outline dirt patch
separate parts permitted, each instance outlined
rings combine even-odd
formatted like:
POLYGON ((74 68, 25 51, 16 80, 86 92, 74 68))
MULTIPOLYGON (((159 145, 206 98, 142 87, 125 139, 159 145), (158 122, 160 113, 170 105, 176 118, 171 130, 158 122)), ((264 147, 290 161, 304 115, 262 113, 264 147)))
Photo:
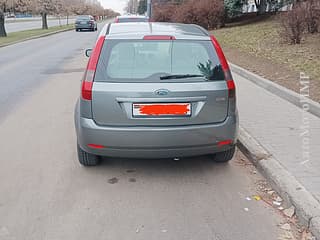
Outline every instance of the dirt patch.
POLYGON ((305 35, 302 44, 296 45, 291 45, 283 43, 279 36, 280 27, 279 22, 276 17, 260 22, 239 26, 220 29, 213 32, 221 44, 228 60, 233 63, 258 74, 296 92, 300 93, 301 86, 299 80, 300 72, 304 72, 305 74, 310 76, 310 98, 320 103, 320 34, 305 35))
POLYGON ((118 178, 114 177, 115 178, 108 179, 108 183, 113 184, 118 183, 119 179, 118 181, 118 178))
MULTIPOLYGON (((287 88, 299 93, 302 86, 299 81, 300 72, 291 70, 286 64, 275 63, 269 60, 246 53, 230 47, 224 47, 224 51, 226 56, 229 61, 259 75, 272 81, 287 88)), ((311 78, 310 83, 310 98, 315 101, 320 102, 320 81, 313 81, 311 78)))
POLYGON ((296 215, 295 214, 295 208, 289 203, 284 201, 271 186, 266 179, 263 178, 252 163, 246 158, 241 151, 237 150, 236 155, 237 157, 233 160, 237 166, 241 166, 246 169, 251 176, 255 183, 255 189, 252 189, 253 194, 245 199, 248 201, 256 201, 261 202, 264 206, 272 209, 281 216, 282 220, 278 226, 281 231, 278 240, 315 240, 307 227, 300 225, 296 215), (292 209, 292 213, 288 212, 292 209))

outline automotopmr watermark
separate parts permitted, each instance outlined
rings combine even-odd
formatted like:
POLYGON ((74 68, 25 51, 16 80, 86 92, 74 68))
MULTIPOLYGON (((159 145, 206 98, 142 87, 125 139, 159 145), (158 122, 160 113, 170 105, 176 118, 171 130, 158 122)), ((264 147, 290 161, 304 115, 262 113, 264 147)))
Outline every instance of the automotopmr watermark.
POLYGON ((301 163, 302 165, 308 163, 310 160, 310 124, 309 113, 310 105, 308 99, 309 101, 310 95, 310 77, 303 72, 300 72, 300 76, 299 80, 300 86, 300 102, 302 110, 302 123, 300 127, 301 133, 300 131, 300 135, 302 143, 302 159, 301 163))

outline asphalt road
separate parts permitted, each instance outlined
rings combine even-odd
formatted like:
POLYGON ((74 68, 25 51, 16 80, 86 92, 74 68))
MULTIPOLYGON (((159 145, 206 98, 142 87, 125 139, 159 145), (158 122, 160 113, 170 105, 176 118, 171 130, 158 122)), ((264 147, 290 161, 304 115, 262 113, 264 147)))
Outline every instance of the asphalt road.
MULTIPOLYGON (((33 90, 46 82, 49 76, 53 75, 63 67, 64 62, 73 57, 84 54, 84 49, 92 47, 97 36, 97 32, 81 32, 69 31, 59 34, 53 35, 50 37, 37 39, 30 41, 28 41, 2 48, 0 48, 0 82, 2 86, 0 88, 0 122, 6 115, 10 111, 15 107, 17 103, 26 96, 32 95, 33 90)), ((98 28, 101 29, 103 24, 99 23, 98 28)))
POLYGON ((0 239, 49 240, 67 239, 72 240, 104 239, 183 240, 191 239, 198 240, 272 240, 281 239, 283 232, 277 225, 285 220, 278 212, 262 201, 246 200, 246 197, 259 193, 257 189, 257 182, 263 181, 262 177, 242 160, 240 154, 229 164, 215 164, 207 156, 180 160, 105 159, 99 167, 86 168, 79 165, 76 155, 76 142, 73 123, 73 109, 80 90, 80 80, 87 60, 83 55, 83 50, 93 44, 97 33, 72 31, 22 43, 0 49, 0 97, 1 101, 0 110, 0 239))
MULTIPOLYGON (((19 22, 18 20, 15 22, 7 22, 5 25, 6 31, 7 33, 33 29, 38 29, 42 27, 42 22, 40 18, 39 20, 29 21, 25 21, 19 22)), ((68 24, 66 19, 61 19, 60 23, 58 19, 48 19, 48 26, 51 27, 61 25, 59 24, 64 25, 68 24)), ((75 19, 73 18, 71 19, 69 19, 68 23, 70 24, 74 24, 75 19)))

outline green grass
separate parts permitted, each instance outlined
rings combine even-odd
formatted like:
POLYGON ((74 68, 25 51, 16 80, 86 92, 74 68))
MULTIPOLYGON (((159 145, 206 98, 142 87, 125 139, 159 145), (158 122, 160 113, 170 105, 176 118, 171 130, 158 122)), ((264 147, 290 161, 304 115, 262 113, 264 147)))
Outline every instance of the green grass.
POLYGON ((44 34, 52 33, 58 31, 65 30, 74 29, 74 25, 72 24, 68 25, 51 27, 50 28, 45 30, 41 29, 37 29, 21 31, 17 32, 10 33, 9 32, 7 37, 0 37, 0 47, 12 43, 24 40, 30 38, 40 36, 44 34))
POLYGON ((285 64, 294 71, 302 71, 309 75, 316 80, 320 81, 320 34, 313 34, 315 35, 306 34, 302 44, 296 45, 291 45, 283 42, 279 36, 279 32, 281 28, 277 18, 273 18, 265 21, 227 28, 223 28, 218 30, 213 31, 214 34, 223 46, 234 48, 262 58, 268 59, 276 64, 285 64))

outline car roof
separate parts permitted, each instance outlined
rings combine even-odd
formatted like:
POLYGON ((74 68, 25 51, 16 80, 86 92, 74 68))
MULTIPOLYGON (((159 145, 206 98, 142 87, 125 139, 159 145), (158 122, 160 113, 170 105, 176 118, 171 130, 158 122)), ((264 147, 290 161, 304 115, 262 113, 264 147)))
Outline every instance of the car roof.
POLYGON ((111 23, 108 28, 107 39, 143 39, 144 36, 172 36, 176 38, 176 39, 180 39, 209 40, 210 36, 208 32, 203 28, 197 25, 193 24, 170 23, 156 22, 136 22, 132 23, 119 23, 115 24, 111 23))

